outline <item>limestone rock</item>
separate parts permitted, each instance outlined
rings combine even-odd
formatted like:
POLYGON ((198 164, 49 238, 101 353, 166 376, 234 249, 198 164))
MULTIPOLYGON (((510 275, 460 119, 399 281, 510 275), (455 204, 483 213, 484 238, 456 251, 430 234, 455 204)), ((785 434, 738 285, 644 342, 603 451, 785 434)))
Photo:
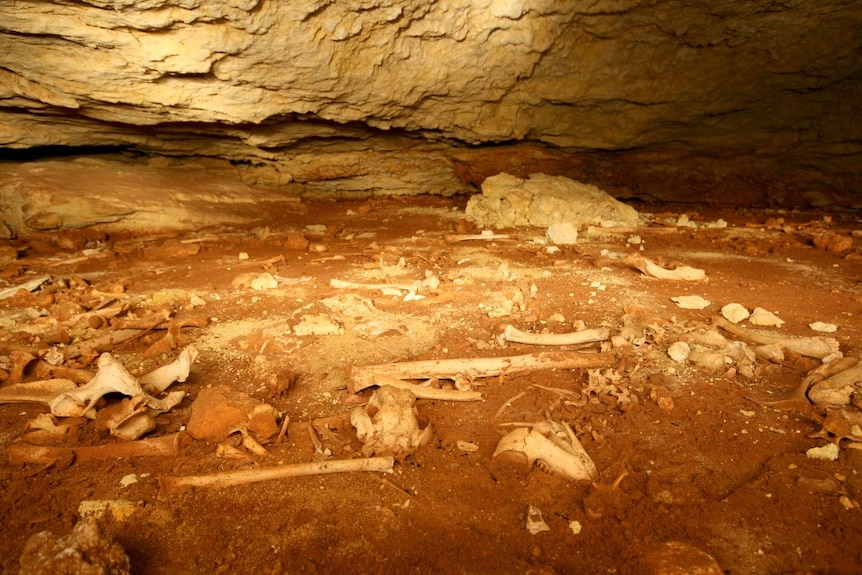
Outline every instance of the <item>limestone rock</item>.
POLYGON ((20 561, 20 575, 127 575, 131 572, 129 559, 122 547, 103 533, 96 520, 92 518, 84 518, 76 525, 67 537, 59 537, 48 531, 38 533, 27 539, 20 561))
POLYGON ((277 412, 272 406, 257 400, 247 394, 229 386, 222 385, 203 389, 192 405, 190 418, 187 427, 188 434, 196 439, 217 442, 223 441, 230 435, 239 430, 247 430, 260 439, 267 439, 279 430, 276 422, 277 412))
POLYGON ((466 208, 466 217, 480 225, 501 228, 524 226, 549 227, 554 224, 569 223, 576 228, 582 228, 589 224, 604 226, 622 225, 633 226, 639 222, 639 215, 635 209, 618 201, 595 186, 574 181, 561 176, 551 176, 544 174, 534 174, 525 180, 504 173, 486 179, 482 186, 483 194, 471 197, 466 208))

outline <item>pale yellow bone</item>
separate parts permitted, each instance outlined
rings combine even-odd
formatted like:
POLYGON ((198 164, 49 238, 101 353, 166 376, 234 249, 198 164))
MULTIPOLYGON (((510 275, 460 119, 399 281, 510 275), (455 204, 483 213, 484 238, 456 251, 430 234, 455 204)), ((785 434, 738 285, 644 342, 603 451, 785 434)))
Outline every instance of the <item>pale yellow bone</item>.
POLYGON ((606 328, 591 329, 575 332, 551 334, 553 333, 531 333, 522 331, 511 325, 507 325, 502 335, 503 339, 509 342, 520 343, 535 345, 575 345, 605 341, 610 338, 610 330, 606 328))
POLYGON ((387 456, 344 460, 330 460, 317 462, 289 464, 267 467, 257 467, 252 469, 221 472, 203 475, 183 476, 159 476, 160 485, 159 498, 186 487, 222 488, 273 480, 313 475, 352 472, 378 472, 393 473, 394 457, 387 456))

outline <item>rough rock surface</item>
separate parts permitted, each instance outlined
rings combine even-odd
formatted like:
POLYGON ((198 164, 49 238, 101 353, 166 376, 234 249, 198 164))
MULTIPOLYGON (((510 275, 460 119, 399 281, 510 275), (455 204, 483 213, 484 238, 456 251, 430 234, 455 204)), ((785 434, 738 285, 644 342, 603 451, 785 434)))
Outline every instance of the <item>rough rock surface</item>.
POLYGON ((636 226, 639 222, 639 215, 635 209, 618 201, 597 187, 577 182, 562 176, 549 176, 545 174, 534 174, 525 180, 503 173, 486 179, 482 185, 482 194, 471 197, 466 208, 467 218, 481 225, 497 228, 528 226, 549 227, 555 224, 570 224, 578 230, 590 224, 610 226, 636 226))
MULTIPOLYGON (((738 1, 717 6, 690 1, 599 0, 591 3, 512 0, 453 0, 445 2, 375 0, 266 2, 259 0, 88 0, 76 2, 22 0, 0 4, 0 147, 20 149, 44 146, 128 146, 150 153, 217 156, 274 167, 288 181, 320 183, 339 193, 369 188, 384 193, 440 192, 432 182, 453 178, 452 158, 464 145, 528 140, 566 149, 570 160, 587 150, 621 150, 624 165, 650 163, 656 184, 644 183, 644 174, 592 172, 590 181, 606 188, 616 178, 621 193, 681 199, 692 192, 667 183, 694 184, 715 197, 734 196, 723 181, 769 199, 821 190, 827 194, 856 194, 862 145, 862 3, 844 0, 738 1), (713 164, 728 161, 743 170, 728 176, 713 164), (390 139, 397 133, 414 139, 412 145, 390 139), (777 190, 757 178, 782 180, 777 190), (390 157, 410 148, 407 162, 390 157), (416 175, 406 176, 417 159, 416 175), (438 144, 416 150, 431 139, 438 144)), ((546 171, 530 165, 525 173, 546 171)))
POLYGON ((59 537, 48 531, 44 531, 34 535, 27 541, 20 559, 20 575, 127 575, 131 572, 129 559, 122 547, 104 534, 95 519, 86 518, 79 521, 67 537, 59 537))

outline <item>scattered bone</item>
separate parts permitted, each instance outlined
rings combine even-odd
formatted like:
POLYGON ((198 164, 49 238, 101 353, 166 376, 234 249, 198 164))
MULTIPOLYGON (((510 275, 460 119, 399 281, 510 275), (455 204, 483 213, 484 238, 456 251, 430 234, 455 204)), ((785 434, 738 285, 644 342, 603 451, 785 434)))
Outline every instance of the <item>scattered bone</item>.
POLYGON ((538 333, 529 333, 520 330, 511 325, 507 325, 502 335, 503 340, 510 342, 537 345, 574 345, 606 341, 610 336, 610 330, 606 328, 594 329, 589 329, 577 332, 554 334, 538 333))
POLYGON ((26 281, 21 284, 7 288, 0 289, 0 300, 11 298, 17 294, 20 290, 24 290, 30 292, 34 291, 51 279, 50 276, 42 276, 26 281))
POLYGON ((109 351, 121 344, 142 336, 150 330, 149 329, 121 329, 113 331, 96 338, 67 346, 64 350, 65 359, 72 359, 92 353, 96 354, 109 351))
POLYGON ((772 334, 765 334, 737 326, 720 317, 715 317, 713 323, 717 326, 732 334, 755 343, 767 345, 773 344, 807 357, 813 357, 827 363, 842 357, 838 341, 833 338, 819 337, 783 337, 772 334))
POLYGON ((235 471, 229 471, 203 475, 181 476, 159 476, 160 487, 159 499, 186 487, 204 487, 217 489, 272 480, 314 475, 351 472, 372 472, 393 473, 394 457, 389 456, 342 460, 330 460, 307 463, 288 464, 235 471))
POLYGON ((400 462, 430 440, 432 430, 430 425, 420 430, 415 405, 415 397, 411 391, 386 385, 375 390, 366 406, 358 406, 352 411, 350 420, 356 431, 358 439, 363 442, 362 454, 367 457, 374 455, 383 456, 392 456, 400 462))
POLYGON ((330 280, 330 287, 338 289, 384 290, 396 290, 409 292, 418 290, 421 285, 420 281, 408 283, 404 282, 400 283, 360 283, 335 279, 330 280))
POLYGON ((680 309, 689 309, 700 310, 710 306, 711 302, 698 295, 691 295, 687 296, 682 296, 670 297, 671 301, 675 302, 680 309))
POLYGON ((507 408, 511 407, 514 402, 526 395, 526 391, 521 391, 512 397, 505 401, 495 413, 492 419, 498 418, 507 408))
POLYGON ((62 417, 76 417, 85 416, 91 418, 95 416, 93 409, 99 399, 109 393, 120 393, 127 396, 135 396, 143 393, 142 388, 131 374, 109 353, 103 353, 98 360, 98 371, 90 382, 84 386, 62 394, 52 400, 49 407, 54 415, 62 417))
POLYGON ((773 313, 768 311, 760 307, 754 309, 749 318, 749 324, 760 326, 770 326, 781 327, 785 322, 773 313))
POLYGON ((837 407, 850 405, 853 393, 862 392, 862 361, 857 361, 852 365, 819 381, 812 383, 807 392, 807 397, 812 403, 821 407, 837 407))
POLYGON ((169 386, 175 382, 183 383, 188 378, 191 366, 195 361, 199 353, 195 347, 190 345, 183 350, 174 362, 158 368, 140 378, 139 382, 147 392, 156 395, 165 391, 169 386))
POLYGON ((707 279, 706 275, 704 270, 699 269, 686 266, 679 266, 671 270, 662 267, 658 265, 638 252, 633 252, 622 261, 627 265, 640 271, 646 275, 664 280, 689 281, 703 281, 707 279))
POLYGON ((495 233, 490 230, 486 230, 479 234, 451 234, 446 236, 445 238, 447 242, 455 243, 465 241, 491 241, 510 240, 511 236, 507 234, 499 234, 495 233))
POLYGON ((68 379, 49 379, 25 383, 14 384, 0 387, 0 404, 19 403, 36 403, 48 406, 59 396, 77 388, 75 382, 68 379))
POLYGON ((532 535, 551 530, 547 523, 543 520, 542 512, 536 507, 530 504, 528 507, 525 527, 532 535))
POLYGON ((48 531, 42 531, 30 537, 25 544, 20 560, 20 575, 71 574, 92 574, 129 575, 131 571, 129 558, 121 546, 102 531, 96 519, 84 517, 77 523, 68 536, 60 537, 48 531))
POLYGON ((843 440, 847 440, 858 443, 862 443, 862 412, 852 409, 843 408, 841 409, 827 409, 827 414, 821 425, 821 430, 809 436, 812 438, 819 438, 828 440, 838 444, 843 440))
POLYGON ((834 461, 838 458, 839 452, 839 446, 834 443, 827 443, 826 445, 808 449, 806 452, 806 456, 811 459, 816 459, 830 461, 834 461))
POLYGON ((27 463, 49 465, 63 458, 71 456, 80 461, 153 456, 168 457, 176 456, 179 452, 181 432, 169 435, 132 441, 94 446, 68 447, 56 447, 40 446, 23 443, 16 443, 10 446, 8 451, 10 463, 14 465, 27 464, 27 463))
POLYGON ((410 391, 418 399, 423 399, 447 401, 478 401, 483 399, 481 392, 465 390, 451 389, 440 389, 428 386, 415 384, 399 379, 383 375, 374 378, 374 385, 382 386, 386 385, 410 391))
POLYGON ((479 451, 479 446, 474 443, 461 440, 456 442, 456 445, 460 451, 467 453, 473 453, 479 451))
POLYGON ((155 429, 156 425, 155 419, 147 406, 147 397, 143 394, 130 398, 126 398, 119 402, 108 406, 98 411, 95 420, 96 428, 106 430, 115 437, 128 441, 136 440, 155 429))
POLYGON ((428 360, 361 366, 353 366, 348 379, 348 388, 352 394, 373 385, 377 376, 385 376, 398 379, 413 380, 432 378, 454 380, 456 384, 481 377, 491 377, 544 369, 581 369, 605 367, 612 365, 615 359, 613 353, 542 352, 530 354, 501 357, 428 360))
POLYGON ((519 427, 502 437, 498 443, 492 458, 517 464, 526 464, 527 470, 535 463, 544 471, 567 479, 593 481, 597 480, 597 471, 594 463, 580 443, 568 423, 548 422, 533 423, 531 427, 519 427))
POLYGON ((29 364, 37 359, 37 356, 27 351, 21 350, 14 350, 9 355, 9 359, 11 364, 8 368, 9 376, 5 379, 4 384, 15 384, 21 382, 24 377, 24 373, 29 364))

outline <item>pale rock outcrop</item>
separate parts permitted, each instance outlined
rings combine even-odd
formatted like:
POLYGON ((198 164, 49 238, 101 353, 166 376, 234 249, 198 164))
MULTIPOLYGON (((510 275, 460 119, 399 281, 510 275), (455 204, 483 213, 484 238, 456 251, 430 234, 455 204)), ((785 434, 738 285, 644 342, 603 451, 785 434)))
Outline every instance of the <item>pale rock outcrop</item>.
MULTIPOLYGON (((556 173, 597 184, 619 195, 685 200, 703 192, 717 198, 734 198, 734 189, 771 201, 822 194, 828 198, 858 196, 862 150, 862 3, 847 0, 739 1, 719 5, 690 1, 597 0, 589 3, 546 0, 293 0, 286 2, 259 0, 20 0, 0 3, 0 148, 23 149, 44 146, 121 146, 151 154, 215 156, 248 163, 256 178, 262 165, 277 182, 292 181, 323 192, 450 193, 478 183, 471 175, 504 171, 492 166, 470 166, 480 154, 466 145, 496 143, 503 162, 515 140, 555 146, 569 157, 556 173), (401 170, 419 160, 412 175, 401 170), (404 149, 411 153, 408 162, 398 160, 404 149), (619 150, 611 159, 594 155, 619 150)), ((519 176, 547 170, 537 165, 520 165, 519 176)))

